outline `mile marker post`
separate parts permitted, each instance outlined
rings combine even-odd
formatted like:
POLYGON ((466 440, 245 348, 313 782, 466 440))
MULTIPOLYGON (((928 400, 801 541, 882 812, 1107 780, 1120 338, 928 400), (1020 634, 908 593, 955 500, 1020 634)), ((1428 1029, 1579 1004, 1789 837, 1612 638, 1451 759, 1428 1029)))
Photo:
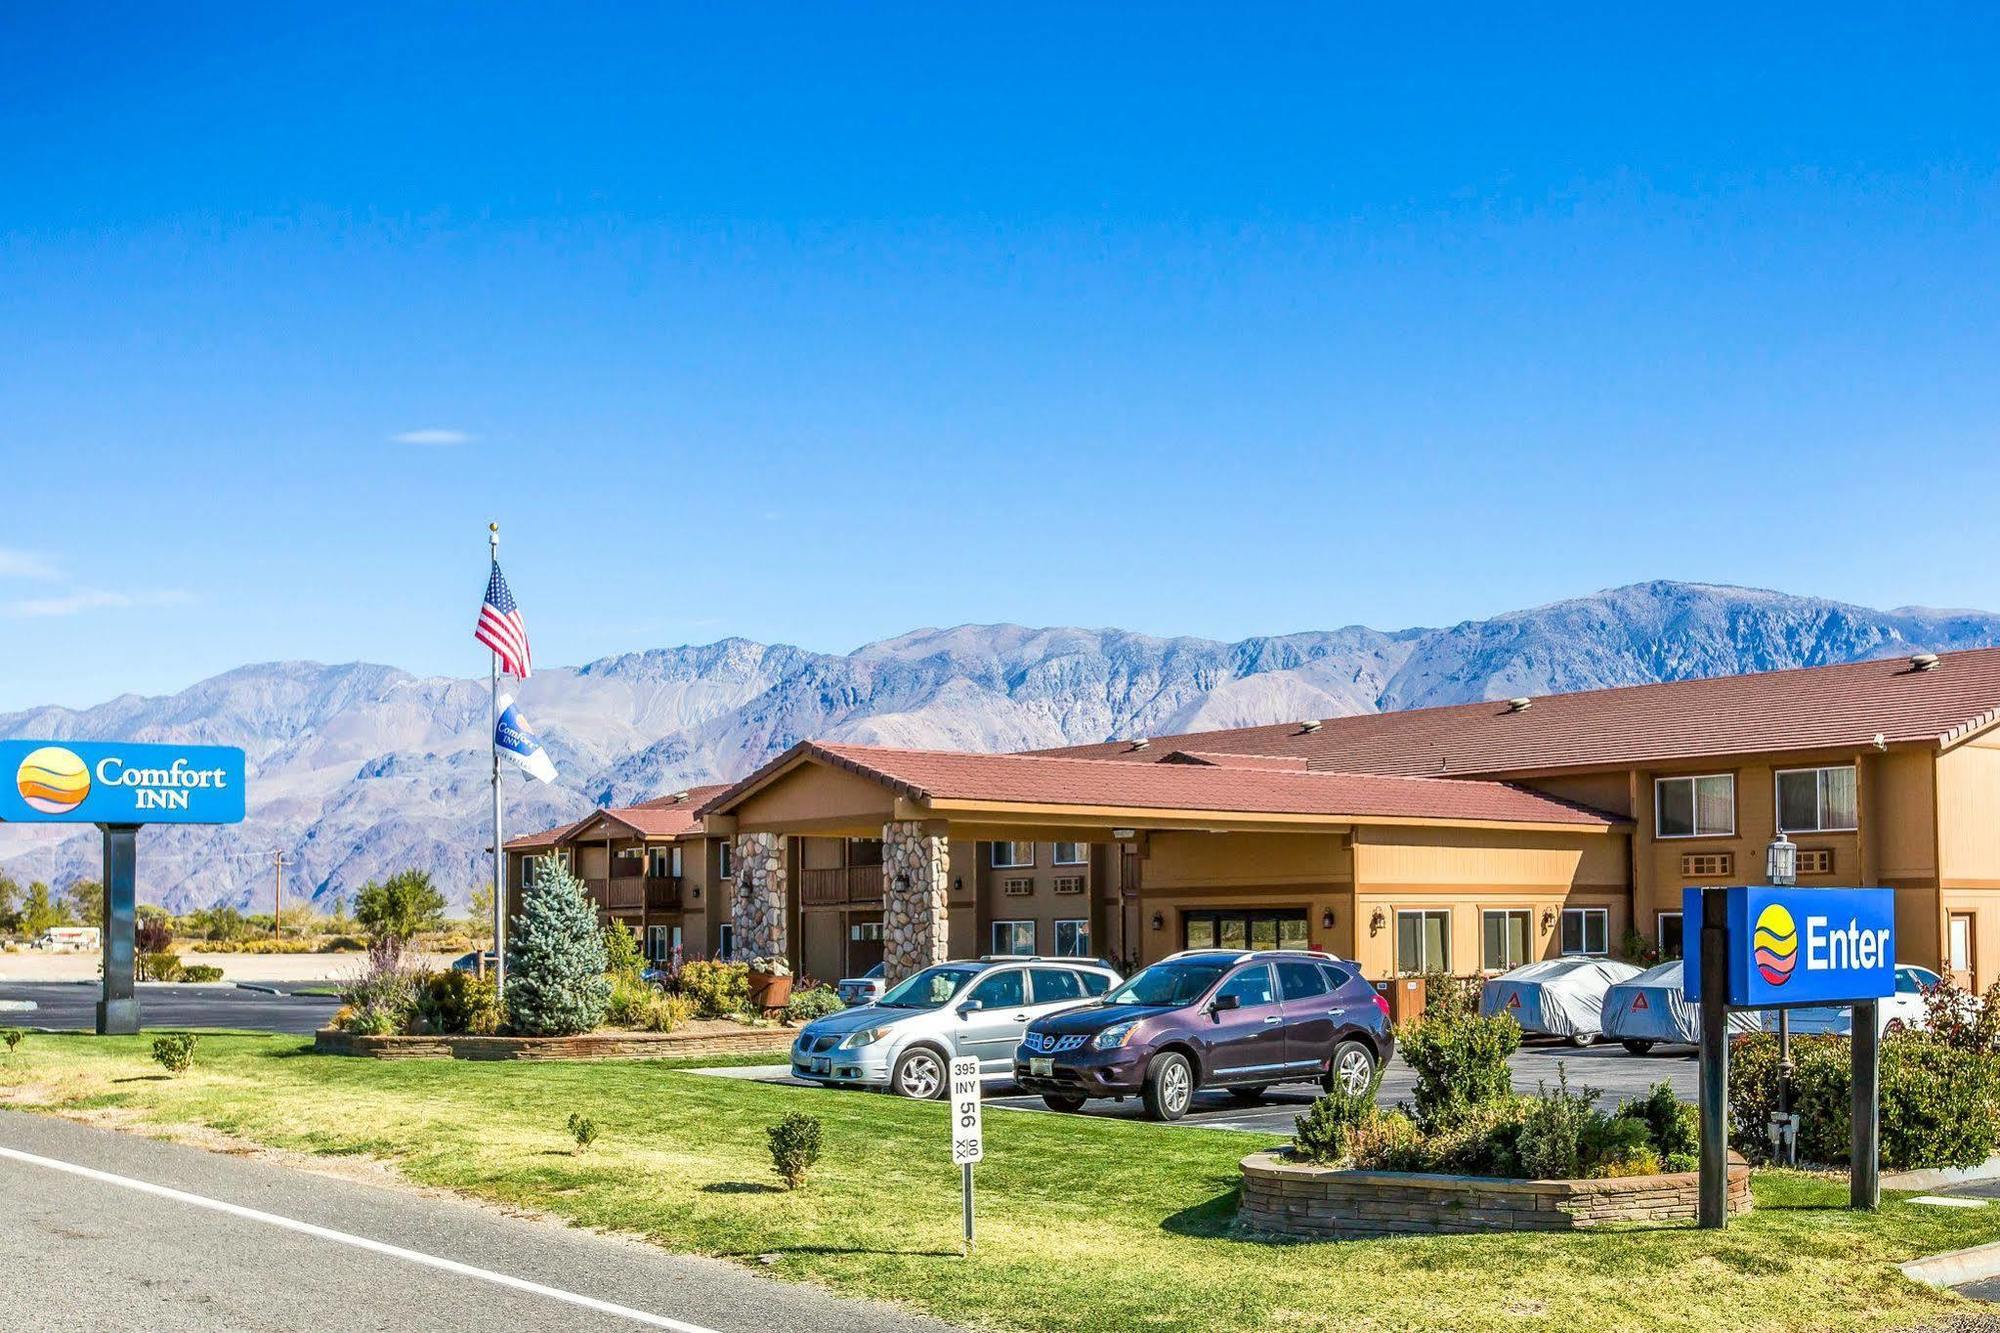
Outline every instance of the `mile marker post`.
POLYGON ((949 1062, 952 1160, 962 1169, 962 1207, 965 1257, 970 1257, 974 1243, 974 1200, 973 1165, 983 1159, 983 1133, 981 1107, 980 1061, 975 1057, 956 1057, 949 1062))

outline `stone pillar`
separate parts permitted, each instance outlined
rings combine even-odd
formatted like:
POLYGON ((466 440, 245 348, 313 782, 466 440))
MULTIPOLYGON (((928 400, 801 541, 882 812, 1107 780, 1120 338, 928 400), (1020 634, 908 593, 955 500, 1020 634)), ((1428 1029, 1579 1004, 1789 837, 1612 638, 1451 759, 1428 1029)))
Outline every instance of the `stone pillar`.
POLYGON ((885 824, 883 833, 884 913, 884 973, 889 986, 948 957, 949 842, 942 822, 897 821, 885 824))
POLYGON ((739 960, 754 957, 784 957, 787 953, 787 885, 786 844, 782 835, 767 833, 738 834, 734 847, 734 889, 731 912, 735 938, 735 955, 739 960))

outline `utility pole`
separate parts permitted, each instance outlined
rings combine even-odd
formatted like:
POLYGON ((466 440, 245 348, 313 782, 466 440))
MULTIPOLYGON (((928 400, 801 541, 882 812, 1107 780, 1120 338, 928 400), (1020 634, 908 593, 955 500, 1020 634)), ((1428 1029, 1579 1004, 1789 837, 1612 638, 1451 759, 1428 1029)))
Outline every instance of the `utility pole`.
POLYGON ((285 866, 291 863, 291 858, 281 849, 273 852, 274 868, 274 913, 273 938, 278 939, 281 934, 281 925, 283 874, 285 866))

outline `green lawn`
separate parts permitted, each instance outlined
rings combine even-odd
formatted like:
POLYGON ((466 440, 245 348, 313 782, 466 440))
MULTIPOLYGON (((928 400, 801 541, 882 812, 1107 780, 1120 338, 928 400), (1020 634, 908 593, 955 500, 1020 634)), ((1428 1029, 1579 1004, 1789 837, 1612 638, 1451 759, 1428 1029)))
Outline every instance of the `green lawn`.
POLYGON ((1234 1133, 1000 1111, 987 1115, 988 1160, 979 1167, 980 1247, 969 1263, 958 1256, 958 1173, 949 1165, 943 1106, 703 1077, 664 1064, 396 1063, 314 1056, 298 1037, 204 1036, 195 1070, 179 1079, 158 1078, 147 1039, 31 1035, 12 1058, 0 1053, 0 1104, 150 1127, 196 1125, 300 1153, 376 1156, 415 1181, 644 1237, 670 1249, 738 1257, 777 1255, 772 1272, 850 1292, 889 1296, 968 1324, 1035 1329, 1454 1328, 1899 1328, 1963 1308, 1957 1299, 1905 1282, 1893 1265, 1914 1256, 2000 1239, 2000 1210, 1927 1209, 1893 1201, 1874 1217, 1844 1211, 1845 1183, 1760 1173, 1756 1212, 1719 1235, 1673 1226, 1582 1235, 1425 1238, 1321 1244, 1268 1244, 1231 1236, 1238 1156, 1268 1142, 1234 1133), (786 1111, 803 1108, 826 1121, 826 1156, 806 1189, 783 1193, 770 1169, 763 1129, 786 1111), (573 1110, 594 1118, 601 1136, 587 1156, 572 1156, 564 1122, 573 1110))

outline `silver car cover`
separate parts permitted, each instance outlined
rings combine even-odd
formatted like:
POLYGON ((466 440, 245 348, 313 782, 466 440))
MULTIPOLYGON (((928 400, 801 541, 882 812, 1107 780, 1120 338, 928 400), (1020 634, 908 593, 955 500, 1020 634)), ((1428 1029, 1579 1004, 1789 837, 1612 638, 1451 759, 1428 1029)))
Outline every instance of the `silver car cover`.
MULTIPOLYGON (((1700 1044, 1700 1009, 1685 998, 1682 960, 1671 960, 1612 986, 1604 998, 1602 1009, 1602 1034, 1614 1040, 1700 1044)), ((1752 1011, 1729 1014, 1728 1025, 1731 1032, 1754 1032, 1760 1030, 1758 1015, 1752 1011)))
POLYGON ((1485 982, 1481 997, 1481 1013, 1486 1016, 1510 1015, 1528 1032, 1560 1036, 1596 1035, 1603 1030, 1601 1012, 1607 990, 1615 983, 1639 975, 1639 969, 1629 964, 1600 958, 1564 958, 1528 964, 1485 982))

